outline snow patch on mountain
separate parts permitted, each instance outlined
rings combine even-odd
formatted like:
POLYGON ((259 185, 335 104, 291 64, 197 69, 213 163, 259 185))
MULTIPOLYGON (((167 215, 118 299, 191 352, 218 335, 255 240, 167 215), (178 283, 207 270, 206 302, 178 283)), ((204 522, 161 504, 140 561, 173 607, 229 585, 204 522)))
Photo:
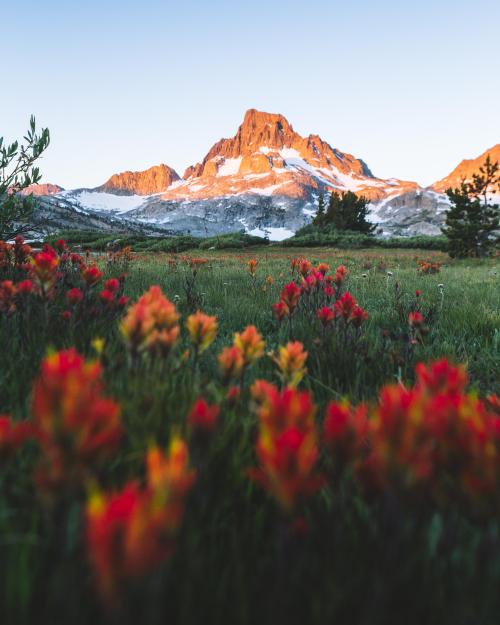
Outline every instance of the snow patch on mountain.
POLYGON ((110 193, 87 190, 79 191, 65 191, 60 193, 55 197, 60 197, 65 199, 76 207, 80 206, 87 209, 95 211, 115 212, 119 214, 127 213, 129 211, 137 208, 142 205, 149 196, 129 195, 117 195, 110 193))
POLYGON ((221 177, 222 176, 231 176, 237 174, 241 164, 242 158, 241 156, 237 158, 229 158, 224 160, 223 164, 219 167, 217 172, 217 176, 221 177))

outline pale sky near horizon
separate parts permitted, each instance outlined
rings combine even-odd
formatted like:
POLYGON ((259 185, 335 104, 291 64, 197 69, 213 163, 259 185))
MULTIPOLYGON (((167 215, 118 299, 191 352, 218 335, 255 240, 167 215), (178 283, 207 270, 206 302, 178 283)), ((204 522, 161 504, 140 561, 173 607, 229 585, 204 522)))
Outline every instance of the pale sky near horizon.
POLYGON ((60 0, 0 0, 2 71, 0 103, 0 136, 13 140, 25 132, 30 114, 51 130, 52 142, 41 164, 43 180, 69 188, 98 186, 115 172, 143 169, 163 161, 182 174, 186 167, 202 159, 215 140, 234 135, 247 108, 283 113, 300 134, 317 133, 334 147, 363 159, 377 176, 415 180, 424 186, 448 174, 463 158, 473 158, 500 141, 499 35, 500 7, 498 0, 366 1, 289 0, 279 4, 261 0, 242 3, 225 0, 198 1, 60 0))

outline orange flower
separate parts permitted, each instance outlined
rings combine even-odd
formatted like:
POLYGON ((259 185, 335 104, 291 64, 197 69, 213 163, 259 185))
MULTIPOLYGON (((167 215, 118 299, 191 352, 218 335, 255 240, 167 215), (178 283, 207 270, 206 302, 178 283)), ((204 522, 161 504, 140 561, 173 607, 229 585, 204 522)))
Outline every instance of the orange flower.
POLYGON ((346 279, 348 275, 348 271, 344 265, 339 265, 341 266, 337 267, 336 272, 334 277, 334 281, 337 286, 340 286, 346 279))
POLYGON ((259 432, 256 449, 260 467, 249 470, 250 477, 265 488, 285 511, 292 512, 301 499, 310 495, 323 485, 323 478, 315 471, 319 454, 314 416, 316 411, 309 392, 299 392, 292 388, 287 388, 280 392, 275 386, 264 381, 258 381, 252 387, 252 394, 256 402, 257 414, 259 418, 259 432))
POLYGON ((241 350, 243 357, 244 366, 248 366, 264 355, 265 342, 255 326, 249 324, 243 332, 234 334, 233 346, 241 350))
POLYGON ((316 271, 320 273, 324 276, 328 272, 330 268, 328 264, 326 263, 321 263, 317 265, 316 271))
POLYGON ((98 467, 111 456, 119 445, 122 435, 122 428, 120 420, 120 409, 119 404, 102 396, 101 367, 98 362, 87 362, 73 349, 50 354, 42 363, 40 374, 34 385, 33 392, 32 413, 38 439, 42 449, 42 454, 38 475, 40 485, 49 488, 63 482, 80 484, 94 468, 98 467))
MULTIPOLYGON (((178 497, 183 497, 193 484, 195 477, 195 472, 189 468, 189 450, 186 442, 175 434, 170 442, 166 457, 163 453, 157 446, 152 446, 148 451, 146 459, 148 486, 156 493, 164 493, 171 498, 178 497)), ((179 515, 176 515, 175 521, 175 526, 179 526, 180 520, 179 515)))
POLYGON ((252 259, 247 262, 248 270, 251 276, 255 278, 256 274, 258 264, 258 260, 254 259, 252 259))
POLYGON ((290 312, 288 307, 283 301, 279 301, 279 302, 272 305, 273 314, 276 319, 280 322, 288 316, 289 316, 290 312))
POLYGON ((313 268, 312 263, 306 259, 301 259, 298 265, 298 269, 300 274, 304 277, 308 274, 310 273, 313 268))
POLYGON ((229 381, 240 377, 243 371, 245 362, 242 350, 234 346, 224 348, 218 357, 219 366, 223 375, 224 383, 228 383, 229 381))
POLYGON ((273 358, 280 370, 281 377, 284 384, 292 387, 296 387, 304 377, 307 371, 305 364, 308 354, 303 348, 303 344, 298 341, 293 342, 288 342, 286 346, 280 346, 278 349, 278 355, 273 358))
POLYGON ((298 304, 300 298, 301 292, 300 288, 292 281, 286 285, 282 290, 280 296, 280 301, 284 303, 287 307, 289 311, 289 314, 293 314, 298 304))
POLYGON ((267 284, 271 286, 272 285, 274 284, 274 280, 273 276, 269 275, 268 275, 266 279, 267 284))
POLYGON ((215 339, 217 331, 217 320, 215 316, 210 316, 198 310, 197 312, 189 316, 186 321, 186 327, 191 341, 200 354, 204 352, 212 343, 215 339))
POLYGON ((152 447, 147 453, 147 486, 142 489, 135 483, 128 483, 121 493, 107 495, 99 492, 94 492, 88 501, 86 513, 86 536, 90 559, 95 572, 99 589, 104 600, 112 604, 117 601, 122 584, 127 580, 139 577, 153 570, 169 557, 174 547, 174 538, 181 525, 184 514, 184 501, 195 479, 195 473, 189 469, 189 455, 186 443, 177 437, 173 438, 166 457, 157 447, 152 447))
POLYGON ((149 290, 141 296, 137 302, 130 307, 121 323, 120 330, 130 349, 134 353, 148 351, 152 354, 160 354, 166 357, 176 342, 179 334, 179 315, 174 304, 165 297, 159 286, 151 286, 149 290))

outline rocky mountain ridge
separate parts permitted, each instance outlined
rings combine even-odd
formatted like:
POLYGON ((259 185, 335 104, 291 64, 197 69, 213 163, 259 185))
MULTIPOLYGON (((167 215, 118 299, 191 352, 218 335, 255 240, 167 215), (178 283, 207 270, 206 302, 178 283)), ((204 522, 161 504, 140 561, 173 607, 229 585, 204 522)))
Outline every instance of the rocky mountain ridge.
POLYGON ((484 152, 476 158, 462 160, 457 166, 449 175, 433 184, 431 188, 437 192, 443 193, 449 188, 455 188, 459 187, 462 181, 471 181, 473 173, 478 173, 480 168, 484 163, 488 155, 493 162, 500 161, 500 143, 484 152))
MULTIPOLYGON (((112 176, 106 183, 94 189, 80 189, 59 192, 50 198, 54 202, 60 199, 76 211, 105 215, 161 230, 203 236, 240 230, 278 240, 290 236, 299 228, 309 222, 316 211, 319 195, 334 190, 341 192, 349 190, 370 199, 370 219, 379 225, 378 233, 384 235, 439 234, 449 203, 443 189, 469 166, 460 166, 448 177, 427 188, 420 187, 416 182, 377 178, 363 160, 334 148, 317 135, 300 136, 283 115, 249 109, 234 137, 221 139, 213 145, 201 161, 188 167, 181 178, 174 169, 166 165, 154 166, 142 172, 126 172, 112 176)), ((481 164, 483 156, 463 163, 481 164)))

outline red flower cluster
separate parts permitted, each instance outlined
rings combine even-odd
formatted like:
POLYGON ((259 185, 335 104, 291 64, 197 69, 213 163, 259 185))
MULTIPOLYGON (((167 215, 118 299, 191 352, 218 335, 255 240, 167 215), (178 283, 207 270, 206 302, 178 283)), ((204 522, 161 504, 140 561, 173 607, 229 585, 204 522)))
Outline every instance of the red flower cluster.
POLYGON ((475 394, 464 391, 468 379, 463 367, 455 367, 444 359, 429 365, 419 364, 416 369, 417 379, 413 388, 408 389, 398 384, 385 386, 380 392, 378 405, 368 411, 370 417, 366 420, 367 408, 363 405, 353 408, 345 404, 330 404, 325 424, 325 442, 331 450, 333 461, 351 459, 364 486, 374 488, 423 488, 440 502, 448 497, 471 498, 477 503, 491 501, 500 486, 500 413, 493 407, 500 404, 497 396, 482 402, 475 394))
POLYGON ((128 483, 121 492, 109 494, 94 492, 87 505, 87 542, 99 589, 104 599, 112 603, 117 599, 121 584, 128 579, 144 575, 158 566, 171 554, 174 546, 174 538, 182 522, 185 498, 195 479, 195 473, 189 467, 189 455, 186 443, 177 437, 172 440, 166 456, 158 447, 151 448, 147 455, 147 485, 143 487, 134 482, 128 483))
POLYGON ((351 324, 358 329, 368 318, 368 313, 358 305, 354 297, 347 291, 336 301, 334 308, 336 316, 342 319, 347 324, 351 324))
POLYGON ((198 398, 192 408, 187 419, 189 427, 193 432, 204 433, 209 433, 213 431, 216 426, 219 413, 219 407, 216 405, 210 405, 202 398, 198 398))
POLYGON ((42 452, 37 477, 41 487, 49 488, 62 484, 79 485, 113 453, 119 445, 122 435, 119 405, 112 400, 104 397, 101 379, 101 365, 96 362, 87 362, 73 349, 50 354, 42 363, 40 374, 34 385, 32 411, 35 429, 42 452))
POLYGON ((273 305, 273 313, 278 320, 281 321, 286 317, 291 317, 294 313, 298 306, 301 294, 301 289, 292 281, 284 286, 280 294, 280 298, 279 302, 273 305))
POLYGON ((437 262, 427 261, 418 261, 417 264, 418 266, 417 271, 424 274, 432 274, 439 273, 441 265, 437 262))
POLYGON ((128 304, 129 298, 124 295, 120 295, 122 285, 120 280, 116 278, 110 278, 105 283, 105 288, 100 292, 99 296, 100 300, 108 310, 121 310, 128 304))
POLYGON ((280 391, 272 384, 260 379, 253 385, 251 390, 259 420, 259 433, 256 445, 256 452, 259 462, 259 467, 250 469, 249 476, 268 491, 285 511, 293 512, 300 500, 314 493, 323 483, 323 479, 316 469, 319 454, 315 421, 316 409, 308 392, 302 392, 290 387, 280 391))
POLYGON ((26 265, 32 252, 32 248, 27 244, 25 242, 23 237, 19 235, 15 239, 13 244, 0 240, 0 270, 4 270, 11 267, 22 268, 26 265))

